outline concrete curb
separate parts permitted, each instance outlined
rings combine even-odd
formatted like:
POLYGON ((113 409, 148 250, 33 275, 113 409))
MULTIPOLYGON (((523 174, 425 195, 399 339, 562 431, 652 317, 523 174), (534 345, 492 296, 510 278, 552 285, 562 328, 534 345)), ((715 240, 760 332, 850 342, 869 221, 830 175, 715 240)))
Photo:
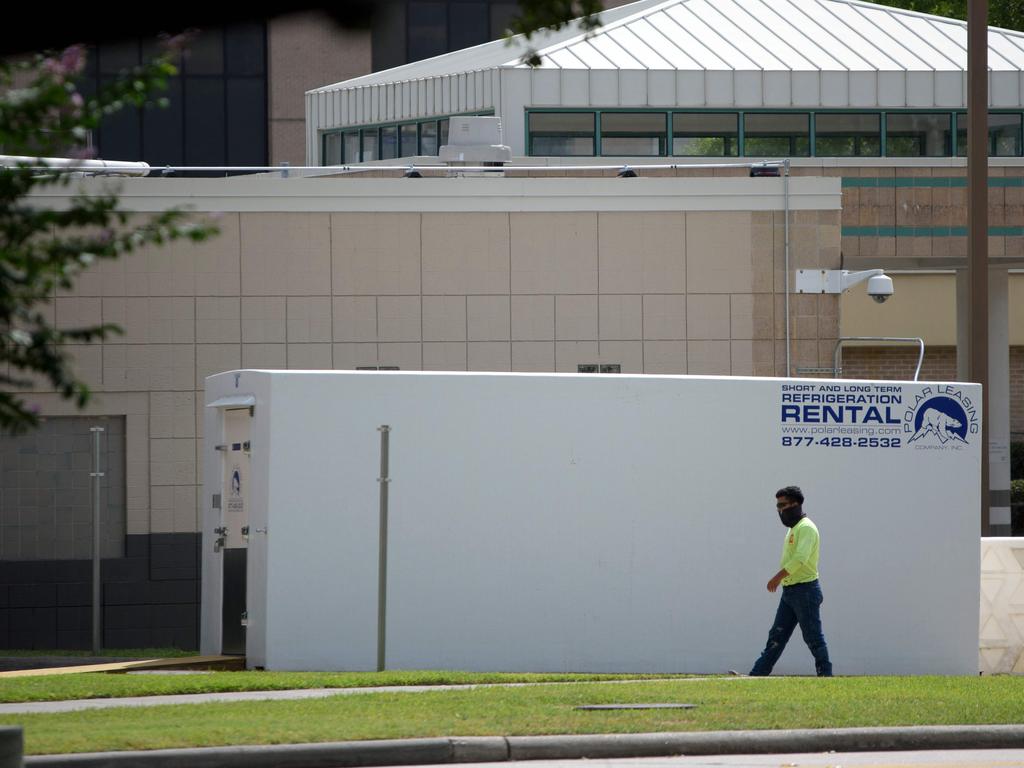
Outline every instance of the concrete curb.
POLYGON ((1024 725, 987 725, 983 726, 925 726, 905 728, 869 728, 586 735, 437 738, 118 752, 90 753, 25 757, 25 768, 177 768, 183 764, 193 768, 346 768, 360 766, 411 765, 549 759, 596 759, 692 755, 793 753, 835 751, 883 751, 962 749, 1024 749, 1024 725))

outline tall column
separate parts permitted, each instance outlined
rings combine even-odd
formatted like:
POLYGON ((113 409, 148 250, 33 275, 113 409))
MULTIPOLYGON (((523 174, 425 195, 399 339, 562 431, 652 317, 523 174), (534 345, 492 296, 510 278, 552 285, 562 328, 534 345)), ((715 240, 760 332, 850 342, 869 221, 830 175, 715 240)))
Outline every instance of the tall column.
POLYGON ((990 536, 1011 535, 1010 481, 1011 477, 1010 448, 1010 403, 1008 270, 1004 268, 989 269, 989 358, 988 405, 989 413, 987 438, 989 451, 989 514, 990 536))

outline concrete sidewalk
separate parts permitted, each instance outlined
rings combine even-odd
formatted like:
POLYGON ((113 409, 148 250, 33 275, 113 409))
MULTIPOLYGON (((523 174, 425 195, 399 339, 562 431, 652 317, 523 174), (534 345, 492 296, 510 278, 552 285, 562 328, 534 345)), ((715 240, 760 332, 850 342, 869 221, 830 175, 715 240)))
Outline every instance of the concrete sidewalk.
POLYGON ((332 768, 568 759, 600 759, 689 755, 800 753, 838 751, 944 750, 951 749, 1019 749, 1024 747, 1024 725, 997 726, 933 726, 902 728, 873 728, 596 735, 459 737, 416 739, 97 753, 26 757, 25 768, 179 768, 186 765, 190 768, 332 768))
POLYGON ((121 707, 137 707, 222 702, 305 699, 358 694, 420 692, 452 690, 469 690, 478 688, 624 684, 662 682, 696 682, 710 680, 729 680, 754 679, 745 677, 725 677, 719 678, 692 677, 688 678, 652 678, 644 679, 550 682, 492 683, 464 684, 323 688, 158 695, 147 696, 67 700, 44 702, 20 702, 0 704, 0 715, 67 712, 72 711, 121 707))

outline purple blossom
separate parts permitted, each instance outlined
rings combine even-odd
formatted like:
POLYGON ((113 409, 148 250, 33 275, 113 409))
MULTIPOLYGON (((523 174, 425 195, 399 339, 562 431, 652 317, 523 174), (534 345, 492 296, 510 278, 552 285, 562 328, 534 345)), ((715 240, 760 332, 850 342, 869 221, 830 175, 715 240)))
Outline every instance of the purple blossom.
POLYGON ((77 44, 68 47, 55 58, 51 57, 45 59, 42 64, 42 69, 51 76, 59 83, 80 73, 85 65, 85 47, 77 44))
POLYGON ((78 75, 84 68, 86 59, 86 55, 84 46, 80 44, 75 44, 65 49, 60 56, 60 63, 65 73, 69 75, 78 75))

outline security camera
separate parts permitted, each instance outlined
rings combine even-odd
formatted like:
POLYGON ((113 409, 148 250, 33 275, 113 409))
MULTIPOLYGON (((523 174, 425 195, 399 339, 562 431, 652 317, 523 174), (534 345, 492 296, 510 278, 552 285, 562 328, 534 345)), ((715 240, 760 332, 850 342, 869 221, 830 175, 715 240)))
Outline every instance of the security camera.
POLYGON ((867 285, 867 293, 874 301, 880 304, 885 302, 893 295, 894 291, 893 282, 891 278, 885 275, 877 275, 870 278, 867 285))
POLYGON ((797 270, 795 286, 797 293, 840 294, 860 283, 867 282, 867 293, 876 303, 883 303, 894 294, 893 280, 884 274, 882 268, 853 272, 846 270, 797 270))

